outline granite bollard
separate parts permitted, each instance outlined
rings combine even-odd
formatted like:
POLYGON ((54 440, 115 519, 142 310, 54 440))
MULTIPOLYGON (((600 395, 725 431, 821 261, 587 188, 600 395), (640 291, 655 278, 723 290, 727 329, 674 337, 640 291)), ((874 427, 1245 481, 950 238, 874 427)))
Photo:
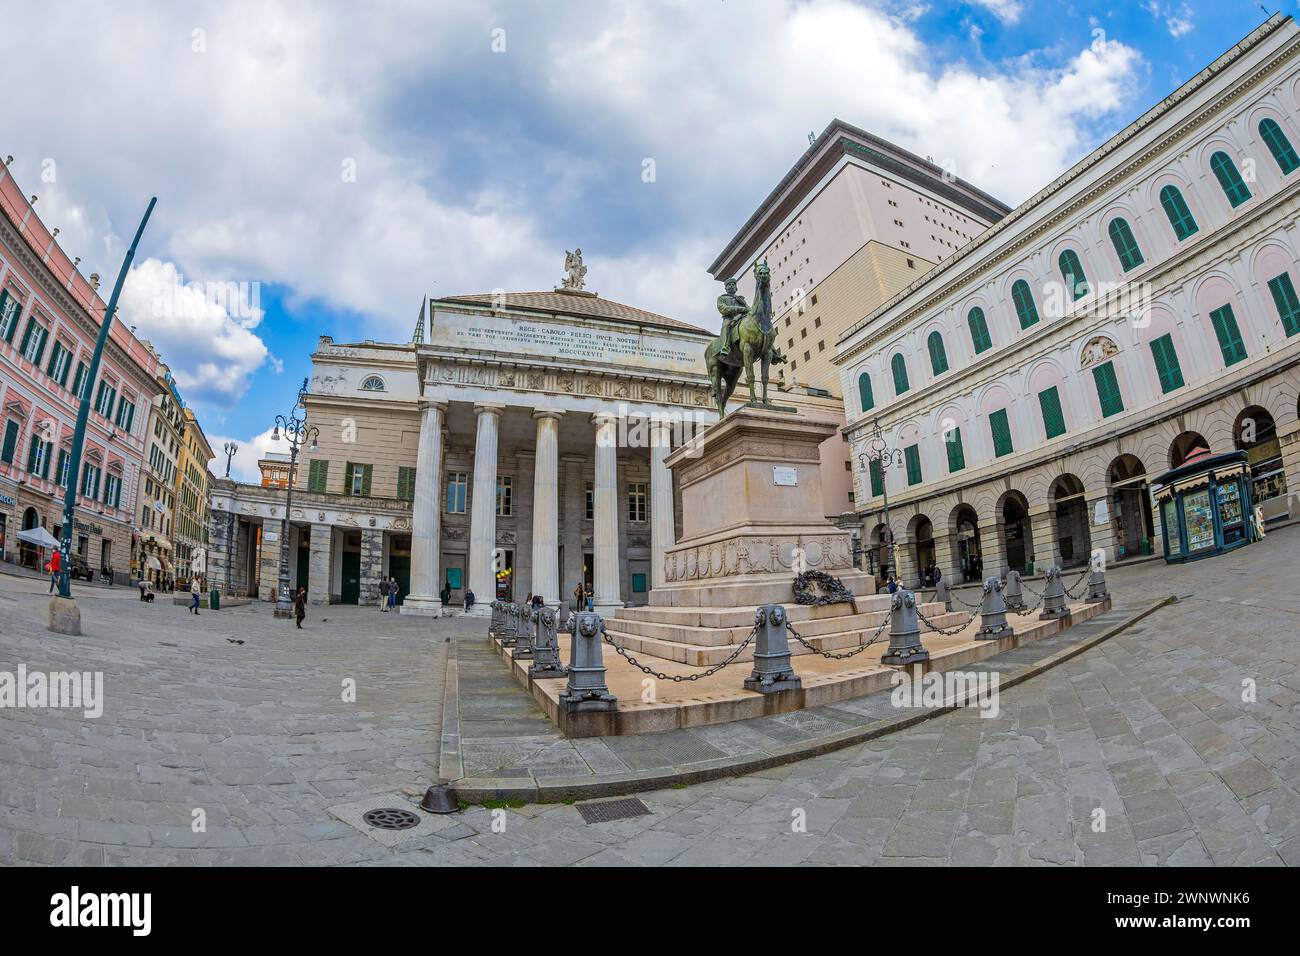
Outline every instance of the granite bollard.
POLYGON ((567 672, 560 659, 557 633, 558 613, 556 607, 544 606, 536 611, 536 632, 533 644, 533 662, 528 671, 530 677, 537 678, 564 677, 567 672))
POLYGON ((981 616, 981 627, 975 638, 982 640, 991 640, 1013 636, 1014 630, 1006 621, 1006 604, 1004 596, 1004 585, 1001 577, 991 577, 985 581, 985 593, 980 612, 981 616))
POLYGON ((1005 580, 1005 587, 1003 595, 1005 606, 1008 611, 1018 612, 1026 610, 1026 606, 1023 595, 1020 571, 1014 570, 1008 570, 1005 580))
POLYGON ((617 710, 617 698, 611 695, 605 681, 606 670, 603 664, 602 645, 606 625, 600 615, 594 612, 582 611, 570 616, 569 629, 572 636, 568 673, 569 679, 564 691, 557 700, 566 714, 617 710))
POLYGON ((537 623, 537 609, 528 604, 524 604, 519 607, 519 623, 516 642, 512 655, 512 659, 532 659, 534 655, 534 646, 537 623))
POLYGON ((1055 565, 1048 568, 1045 574, 1045 588, 1043 598, 1043 608, 1039 616, 1039 620, 1050 620, 1065 617, 1069 615, 1062 579, 1061 567, 1055 565))
POLYGON ((792 668, 788 637, 786 610, 781 604, 759 606, 755 611, 756 628, 753 672, 742 682, 746 689, 763 693, 774 693, 801 689, 801 680, 792 668))
POLYGON ((882 664, 904 666, 929 661, 930 655, 921 642, 916 597, 911 590, 899 589, 892 597, 890 615, 890 641, 888 649, 881 659, 882 664))

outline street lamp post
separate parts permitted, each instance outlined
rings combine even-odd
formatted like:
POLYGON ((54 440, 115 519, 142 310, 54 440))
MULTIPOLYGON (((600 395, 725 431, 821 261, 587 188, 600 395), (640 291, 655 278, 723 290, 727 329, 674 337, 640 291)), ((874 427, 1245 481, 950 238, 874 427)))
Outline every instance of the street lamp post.
POLYGON ((887 487, 885 476, 885 468, 902 465, 904 460, 903 452, 898 449, 890 449, 885 440, 877 418, 873 420, 873 431, 867 443, 867 450, 859 454, 860 469, 867 473, 868 490, 870 486, 870 462, 877 462, 880 468, 886 550, 886 561, 897 581, 897 571, 894 560, 894 538, 889 518, 887 487))
POLYGON ((91 397, 105 346, 111 330, 119 297, 139 242, 156 203, 156 197, 152 197, 124 259, 110 298, 107 304, 83 387, 70 455, 60 547, 61 553, 61 572, 59 576, 57 601, 51 600, 48 625, 49 629, 59 633, 80 634, 80 616, 72 600, 70 584, 70 557, 74 517, 85 436, 91 405, 91 397))
POLYGON ((227 458, 225 472, 225 478, 229 479, 230 475, 231 463, 233 456, 238 450, 238 445, 232 441, 228 441, 224 444, 223 449, 227 458))
POLYGON ((290 464, 286 495, 285 512, 281 530, 281 548, 277 599, 274 616, 278 618, 290 618, 293 612, 289 586, 289 524, 297 463, 300 447, 305 443, 312 452, 317 449, 316 440, 319 434, 317 427, 306 425, 305 400, 307 393, 308 379, 304 378, 295 402, 288 415, 277 415, 272 440, 278 442, 282 430, 285 440, 290 444, 290 464), (297 413, 302 408, 302 414, 297 413))
MULTIPOLYGON (((234 577, 233 568, 235 539, 235 517, 233 507, 227 511, 227 528, 226 551, 225 582, 230 594, 234 594, 234 577)), ((228 441, 222 446, 227 458, 225 474, 227 481, 230 477, 231 460, 238 449, 238 445, 232 441, 228 441)))

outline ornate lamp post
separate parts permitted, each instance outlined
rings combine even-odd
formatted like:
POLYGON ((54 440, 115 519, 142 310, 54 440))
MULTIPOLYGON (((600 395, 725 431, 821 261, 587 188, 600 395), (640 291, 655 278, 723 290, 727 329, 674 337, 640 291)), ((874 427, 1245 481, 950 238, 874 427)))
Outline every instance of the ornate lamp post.
POLYGON ((228 441, 222 446, 227 458, 225 472, 225 478, 229 479, 230 475, 231 463, 233 456, 238 450, 238 445, 232 441, 228 441))
POLYGON ((897 570, 895 566, 892 527, 889 521, 887 486, 885 478, 885 469, 892 466, 902 466, 904 462, 904 455, 901 449, 890 449, 885 440, 877 418, 873 420, 873 430, 866 444, 866 450, 858 455, 860 470, 867 474, 868 489, 870 486, 870 464, 876 462, 880 470, 883 502, 883 518, 885 530, 886 562, 897 580, 897 570))
POLYGON ((274 616, 278 618, 290 618, 293 614, 289 588, 289 524, 297 461, 300 447, 306 443, 310 451, 317 450, 318 428, 306 425, 305 400, 307 393, 308 379, 304 378, 295 402, 288 415, 278 415, 275 420, 276 426, 272 437, 272 441, 278 441, 283 430, 283 436, 290 446, 290 462, 284 518, 282 522, 279 575, 277 597, 274 616))

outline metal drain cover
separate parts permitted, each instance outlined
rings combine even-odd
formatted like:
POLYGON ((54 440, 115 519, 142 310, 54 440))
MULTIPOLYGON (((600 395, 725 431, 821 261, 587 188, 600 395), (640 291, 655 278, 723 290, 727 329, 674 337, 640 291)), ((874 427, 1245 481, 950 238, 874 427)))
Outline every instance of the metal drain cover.
POLYGON ((413 812, 404 809, 390 808, 377 808, 363 814, 363 820, 370 826, 388 830, 405 830, 419 825, 421 818, 413 812))
POLYGON ((612 800, 577 804, 576 807, 586 823, 590 824, 627 819, 643 815, 648 815, 652 812, 637 798, 631 797, 612 800))

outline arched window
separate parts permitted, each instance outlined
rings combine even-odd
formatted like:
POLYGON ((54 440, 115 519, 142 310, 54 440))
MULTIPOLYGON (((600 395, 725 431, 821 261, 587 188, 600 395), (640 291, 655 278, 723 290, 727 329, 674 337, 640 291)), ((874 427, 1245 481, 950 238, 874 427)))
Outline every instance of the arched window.
POLYGON ((1021 279, 1013 284, 1011 292, 1014 306, 1022 329, 1026 329, 1038 322, 1039 318, 1034 300, 1029 285, 1025 280, 1021 279))
POLYGON ((1180 191, 1174 185, 1167 185, 1160 191, 1160 201, 1177 238, 1180 242, 1198 231, 1198 226, 1180 191))
POLYGON ((1066 286, 1067 291, 1071 296, 1073 301, 1078 300, 1089 293, 1087 278, 1077 254, 1072 249, 1066 249, 1059 256, 1058 265, 1066 286))
POLYGON ((1236 207, 1250 199, 1251 194, 1232 159, 1224 151, 1218 151, 1212 155, 1210 163, 1212 170, 1232 207, 1236 207))
POLYGON ((908 377, 904 358, 900 353, 896 353, 891 360, 891 365, 893 376, 896 395, 900 395, 908 391, 909 387, 908 377))
POLYGON ((861 409, 864 413, 874 407, 874 401, 870 376, 865 371, 859 375, 858 385, 861 409))
POLYGON ((1259 131, 1263 139, 1284 175, 1288 175, 1300 167, 1300 158, 1292 146, 1277 122, 1270 118, 1265 118, 1259 124, 1259 131))
POLYGON ((370 376, 363 381, 361 385, 361 390, 368 391, 385 391, 385 386, 381 377, 377 376, 370 376))
POLYGON ((978 307, 973 307, 968 314, 968 324, 975 354, 979 354, 991 348, 991 339, 983 310, 978 307))
POLYGON ((1120 217, 1116 217, 1109 223, 1108 232, 1123 269, 1129 271, 1143 263, 1144 259, 1130 227, 1126 220, 1120 217))
POLYGON ((937 376, 947 371, 949 367, 946 357, 946 353, 942 336, 937 330, 928 335, 927 342, 933 374, 937 376))

